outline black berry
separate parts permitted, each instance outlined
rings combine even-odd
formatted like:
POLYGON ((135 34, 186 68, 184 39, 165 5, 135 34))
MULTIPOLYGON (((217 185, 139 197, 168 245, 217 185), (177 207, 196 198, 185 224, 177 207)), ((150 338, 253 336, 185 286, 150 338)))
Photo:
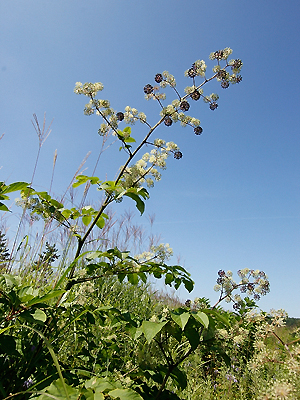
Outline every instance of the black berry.
POLYGON ((163 78, 162 74, 159 73, 155 75, 155 79, 154 77, 156 83, 158 83, 162 82, 163 78))
POLYGON ((181 159, 183 155, 180 151, 176 151, 175 153, 174 151, 174 158, 177 159, 181 159))
POLYGON ((166 116, 164 119, 164 124, 167 126, 171 126, 173 121, 172 120, 169 116, 166 116))
POLYGON ((229 87, 229 82, 225 80, 224 79, 221 83, 221 87, 225 89, 229 87))
POLYGON ((215 102, 212 102, 210 105, 210 109, 213 110, 215 110, 218 106, 219 105, 215 102))
POLYGON ((122 121, 124 119, 124 115, 123 112, 118 112, 116 115, 117 119, 120 121, 122 121))
POLYGON ((201 96, 198 90, 195 90, 195 91, 191 93, 190 97, 194 100, 197 100, 195 101, 199 100, 200 96, 201 96))
POLYGON ((199 126, 194 128, 194 133, 197 135, 201 135, 203 131, 203 128, 199 126))
POLYGON ((189 103, 186 101, 182 101, 180 104, 180 109, 183 111, 188 111, 190 107, 189 103))

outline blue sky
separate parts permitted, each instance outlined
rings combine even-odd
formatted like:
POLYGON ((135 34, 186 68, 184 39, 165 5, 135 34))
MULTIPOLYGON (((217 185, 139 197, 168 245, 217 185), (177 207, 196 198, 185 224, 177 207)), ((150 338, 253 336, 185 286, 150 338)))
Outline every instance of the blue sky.
MULTIPOLYGON (((232 0, 140 1, 18 0, 0 4, 0 84, 0 134, 5 133, 0 143, 0 178, 8 183, 15 181, 30 181, 37 150, 37 138, 31 123, 33 112, 42 121, 45 111, 48 124, 53 119, 52 132, 43 147, 34 186, 47 191, 50 183, 54 150, 58 152, 53 188, 56 196, 63 192, 86 154, 92 152, 85 166, 91 172, 98 154, 100 139, 97 133, 101 119, 83 116, 84 98, 73 93, 75 81, 102 82, 105 86, 100 98, 110 99, 113 109, 122 110, 128 105, 146 113, 149 121, 155 124, 160 110, 158 105, 144 100, 143 86, 153 82, 154 74, 167 70, 176 77, 178 90, 182 91, 190 82, 183 74, 196 59, 205 59, 209 74, 214 63, 208 60, 209 53, 228 46, 233 49, 233 57, 243 60, 242 83, 225 90, 214 83, 207 86, 206 93, 217 92, 220 96, 218 110, 212 111, 202 102, 192 103, 191 114, 200 119, 204 132, 198 138, 189 127, 161 127, 155 136, 176 142, 184 155, 181 160, 170 159, 162 180, 151 190, 145 216, 138 220, 148 230, 146 215, 156 213, 154 231, 161 234, 162 241, 170 244, 196 282, 195 290, 188 297, 204 296, 216 300, 217 296, 213 289, 218 269, 237 271, 241 268, 263 269, 271 280, 271 292, 259 302, 264 310, 283 308, 292 316, 300 317, 299 218, 300 187, 299 182, 299 81, 297 68, 299 64, 299 1, 238 1, 232 0)), ((113 178, 122 159, 113 151, 105 154, 96 174, 101 178, 113 178)), ((145 133, 142 126, 134 125, 132 135, 138 139, 145 133)), ((167 100, 172 101, 175 97, 169 90, 167 100)), ((133 206, 129 202, 119 208, 133 206)), ((180 294, 183 298, 187 296, 182 289, 180 294)))

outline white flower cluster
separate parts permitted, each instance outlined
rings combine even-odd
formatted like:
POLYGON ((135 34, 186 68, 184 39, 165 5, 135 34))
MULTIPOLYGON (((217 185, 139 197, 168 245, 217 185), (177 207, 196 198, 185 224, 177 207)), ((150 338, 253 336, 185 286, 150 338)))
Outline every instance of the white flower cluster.
POLYGON ((204 96, 203 98, 204 102, 208 103, 213 101, 217 101, 219 98, 218 94, 214 93, 212 93, 212 94, 208 96, 204 96))
POLYGON ((145 94, 145 99, 148 100, 152 99, 155 100, 165 100, 166 98, 166 94, 158 91, 159 89, 160 88, 156 86, 153 88, 153 92, 149 93, 150 94, 145 94))
MULTIPOLYGON (((192 67, 194 75, 197 76, 205 77, 205 74, 207 66, 204 60, 197 60, 193 65, 193 67, 192 67)), ((186 77, 190 77, 189 72, 191 70, 186 70, 184 74, 186 77)))
POLYGON ((161 87, 164 88, 168 85, 174 88, 176 87, 176 81, 173 75, 171 75, 168 71, 164 71, 162 74, 164 79, 160 84, 161 87))
POLYGON ((179 150, 178 146, 173 142, 166 142, 161 139, 155 139, 153 145, 154 143, 155 148, 150 151, 150 153, 145 153, 140 160, 139 160, 132 166, 126 168, 124 175, 124 179, 122 182, 123 187, 127 188, 135 186, 139 186, 145 182, 149 188, 154 186, 154 180, 158 182, 161 178, 161 175, 158 171, 156 167, 162 169, 166 169, 166 160, 172 152, 179 150))
POLYGON ((203 93, 203 89, 201 88, 198 89, 195 87, 197 86, 192 85, 194 86, 187 86, 184 90, 186 94, 190 94, 192 93, 197 89, 198 93, 199 92, 200 95, 204 94, 203 93))
POLYGON ((221 59, 226 60, 232 53, 233 52, 231 48, 227 47, 225 49, 210 53, 209 59, 212 60, 218 59, 219 60, 221 59))
POLYGON ((124 117, 124 121, 129 124, 134 125, 137 120, 140 120, 141 123, 145 123, 147 119, 146 114, 142 112, 138 112, 138 110, 129 106, 126 106, 125 108, 124 117))
POLYGON ((152 260, 156 260, 163 263, 164 262, 169 259, 173 254, 173 250, 170 246, 169 243, 163 244, 165 243, 162 243, 156 246, 151 246, 150 251, 146 252, 144 252, 135 256, 136 259, 141 263, 146 262, 152 260))
POLYGON ((241 293, 245 293, 249 296, 253 296, 255 300, 259 300, 260 296, 264 295, 268 293, 270 288, 268 278, 264 272, 259 270, 251 270, 246 268, 238 271, 238 275, 242 280, 238 283, 235 282, 232 277, 232 271, 226 271, 220 270, 218 273, 219 276, 217 280, 217 284, 214 286, 214 290, 221 293, 221 297, 227 302, 234 301, 234 308, 239 309, 242 302, 242 298, 239 294, 231 295, 234 290, 239 288, 241 293))
POLYGON ((172 121, 176 123, 176 122, 180 121, 182 126, 190 125, 194 127, 200 126, 200 120, 196 118, 187 115, 180 111, 179 112, 180 101, 176 99, 172 101, 172 104, 170 104, 166 107, 163 108, 160 113, 161 116, 169 116, 172 120, 172 121))
POLYGON ((95 97, 98 92, 103 90, 104 87, 102 83, 101 82, 91 83, 88 82, 83 84, 80 82, 76 82, 74 90, 74 93, 79 94, 83 94, 90 97, 90 96, 95 97))

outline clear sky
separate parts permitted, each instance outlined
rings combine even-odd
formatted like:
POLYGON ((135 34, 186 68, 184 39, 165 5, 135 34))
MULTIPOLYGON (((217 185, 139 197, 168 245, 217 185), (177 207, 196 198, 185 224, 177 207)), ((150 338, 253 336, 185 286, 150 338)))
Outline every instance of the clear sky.
MULTIPOLYGON (((10 183, 16 181, 30 181, 37 150, 37 137, 30 121, 34 112, 42 123, 44 111, 49 124, 53 118, 52 132, 43 147, 34 186, 47 191, 50 183, 54 150, 58 152, 53 188, 55 195, 62 193, 88 151, 93 151, 86 164, 87 173, 92 172, 100 144, 98 133, 100 118, 83 116, 84 98, 73 93, 75 81, 102 82, 105 86, 100 98, 109 99, 116 110, 123 110, 128 105, 146 113, 149 121, 155 123, 160 109, 157 104, 145 101, 143 90, 144 84, 153 83, 154 74, 167 70, 176 77, 180 92, 191 82, 182 75, 196 59, 207 60, 209 74, 214 63, 207 58, 211 52, 227 47, 233 48, 233 57, 243 60, 242 83, 225 90, 218 86, 207 86, 206 93, 217 92, 220 96, 218 109, 212 112, 202 101, 193 103, 190 114, 200 119, 204 132, 197 137, 189 127, 161 127, 156 136, 177 142, 183 154, 182 160, 170 159, 162 179, 151 191, 145 214, 139 221, 146 226, 146 215, 156 213, 154 231, 161 234, 163 242, 168 242, 190 272, 196 283, 194 291, 189 297, 204 296, 216 301, 217 295, 212 289, 219 269, 236 271, 241 268, 263 269, 271 280, 271 292, 259 302, 264 310, 284 308, 291 316, 300 317, 299 218, 300 183, 299 152, 300 148, 299 127, 299 26, 300 1, 258 0, 247 1, 225 0, 154 0, 150 1, 134 0, 87 1, 71 0, 11 0, 0 3, 0 134, 6 133, 0 142, 0 179, 10 183)), ((113 178, 122 159, 110 152, 96 172, 100 179, 113 178)), ((138 139, 145 133, 141 125, 134 125, 132 135, 138 139)), ((173 93, 169 92, 170 103, 174 98, 173 93)), ((179 296, 187 297, 182 289, 179 296)), ((129 201, 125 206, 134 208, 129 201)))

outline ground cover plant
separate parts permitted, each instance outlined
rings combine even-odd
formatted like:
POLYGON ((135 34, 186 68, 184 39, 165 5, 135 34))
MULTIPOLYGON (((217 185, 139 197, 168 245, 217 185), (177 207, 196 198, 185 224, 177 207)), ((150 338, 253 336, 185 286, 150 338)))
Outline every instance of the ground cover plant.
MULTIPOLYGON (((35 190, 31 182, 0 183, 0 211, 8 212, 7 201, 13 192, 20 191, 18 203, 22 208, 21 224, 27 220, 31 226, 43 222, 42 232, 34 246, 27 234, 20 240, 18 234, 10 251, 7 246, 5 234, 1 231, 0 244, 0 391, 2 398, 33 399, 133 399, 248 399, 299 398, 300 349, 297 329, 282 331, 286 317, 283 311, 268 313, 256 312, 256 301, 269 292, 269 281, 264 271, 243 269, 237 272, 238 280, 234 280, 232 271, 218 270, 215 289, 219 294, 218 300, 213 306, 208 299, 200 298, 185 302, 153 292, 148 279, 163 279, 166 285, 177 289, 182 285, 190 292, 195 284, 187 270, 179 265, 168 265, 172 252, 169 246, 151 238, 146 249, 142 251, 143 239, 138 227, 132 225, 129 217, 114 230, 110 210, 127 197, 133 200, 138 212, 142 214, 154 181, 160 181, 169 155, 179 161, 183 156, 177 144, 152 137, 158 128, 169 129, 176 123, 186 126, 199 136, 203 131, 199 119, 186 114, 201 98, 213 112, 218 108, 218 95, 203 93, 211 80, 218 81, 222 90, 241 81, 242 60, 231 58, 232 49, 227 48, 211 53, 210 58, 213 63, 213 73, 208 78, 206 62, 198 60, 184 72, 190 84, 181 95, 177 89, 175 78, 167 71, 155 75, 153 84, 146 84, 143 89, 146 99, 156 101, 161 112, 155 124, 149 122, 145 114, 128 105, 124 111, 113 110, 108 100, 98 99, 96 95, 104 89, 102 83, 76 83, 75 93, 89 98, 83 112, 88 116, 94 114, 102 118, 98 133, 110 151, 120 151, 124 156, 124 163, 113 180, 102 180, 107 175, 112 176, 113 172, 107 171, 100 177, 75 174, 73 188, 83 188, 80 206, 69 200, 53 198, 48 192, 35 190), (100 208, 86 203, 88 190, 98 190, 102 196, 100 208), (177 97, 165 106, 165 88, 177 97), (142 123, 138 129, 145 133, 142 140, 137 141, 135 122, 142 123), (223 301, 233 304, 233 311, 226 311, 221 305, 223 301), (130 252, 134 244, 139 248, 138 254, 130 252), (56 247, 56 242, 64 243, 62 252, 56 247)), ((39 152, 50 131, 44 123, 41 128, 36 116, 33 122, 39 138, 39 152)))

